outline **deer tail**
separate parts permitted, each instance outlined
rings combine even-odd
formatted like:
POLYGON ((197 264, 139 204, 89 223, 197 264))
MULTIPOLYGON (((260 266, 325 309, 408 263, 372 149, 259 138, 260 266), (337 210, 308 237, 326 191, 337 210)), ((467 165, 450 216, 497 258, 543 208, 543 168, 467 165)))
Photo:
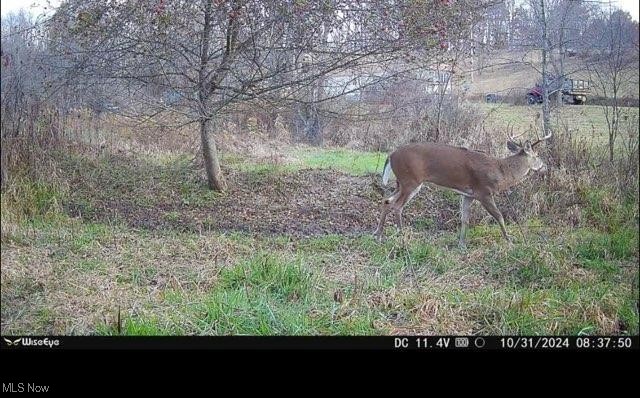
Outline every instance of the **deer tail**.
POLYGON ((382 179, 383 185, 387 185, 391 172, 390 158, 388 156, 387 158, 384 165, 382 179))

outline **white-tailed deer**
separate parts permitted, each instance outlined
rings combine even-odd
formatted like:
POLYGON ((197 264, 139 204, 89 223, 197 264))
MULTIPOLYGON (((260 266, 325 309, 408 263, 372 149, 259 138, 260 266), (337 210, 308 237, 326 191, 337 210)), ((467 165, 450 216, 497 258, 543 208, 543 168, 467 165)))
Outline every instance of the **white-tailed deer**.
POLYGON ((460 247, 465 247, 465 238, 468 227, 470 204, 477 199, 499 224, 504 238, 509 241, 502 214, 495 204, 493 196, 521 182, 531 170, 538 171, 547 167, 534 151, 535 146, 551 137, 551 133, 533 143, 527 140, 523 145, 516 144, 511 136, 507 144, 508 149, 515 154, 502 159, 491 157, 484 153, 463 148, 433 143, 410 144, 399 148, 389 155, 385 163, 383 174, 383 184, 387 185, 391 171, 396 177, 396 190, 392 195, 384 200, 378 225, 373 235, 382 240, 384 226, 387 215, 395 211, 397 228, 402 230, 402 212, 407 203, 417 194, 425 182, 453 190, 461 195, 461 227, 459 241, 460 247))

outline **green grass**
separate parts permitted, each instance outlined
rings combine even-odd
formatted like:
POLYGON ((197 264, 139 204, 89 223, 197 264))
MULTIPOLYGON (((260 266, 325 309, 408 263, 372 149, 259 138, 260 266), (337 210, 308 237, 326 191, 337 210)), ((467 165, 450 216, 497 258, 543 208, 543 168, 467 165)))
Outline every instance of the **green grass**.
POLYGON ((290 157, 289 161, 284 163, 256 162, 231 154, 225 154, 222 159, 228 166, 254 175, 257 180, 284 173, 290 173, 305 168, 337 170, 351 175, 358 176, 382 172, 387 153, 359 151, 340 148, 296 147, 286 149, 285 153, 290 157))
POLYGON ((230 167, 248 173, 251 181, 258 184, 275 178, 284 173, 291 173, 305 168, 337 170, 355 176, 360 176, 375 173, 381 173, 387 156, 387 153, 359 151, 339 148, 332 149, 309 147, 297 147, 285 151, 291 158, 285 163, 256 162, 230 154, 224 154, 223 161, 230 167))
POLYGON ((338 235, 327 235, 321 237, 306 239, 300 242, 299 246, 302 251, 312 253, 317 253, 332 252, 336 251, 343 245, 348 244, 342 236, 338 235))
POLYGON ((105 263, 99 259, 95 259, 91 258, 91 259, 82 260, 78 261, 75 265, 80 270, 88 272, 94 271, 98 271, 102 269, 105 269, 106 267, 105 263))
POLYGON ((297 147, 286 150, 286 154, 290 156, 289 160, 285 163, 256 162, 230 154, 224 154, 223 160, 227 166, 250 174, 250 178, 258 184, 266 179, 272 179, 283 173, 288 173, 307 168, 337 170, 351 175, 358 176, 382 172, 387 153, 359 151, 339 148, 332 149, 311 147, 297 147))
POLYGON ((624 265, 626 261, 633 261, 638 259, 638 228, 624 228, 610 234, 593 231, 579 231, 576 235, 576 239, 575 250, 577 262, 583 267, 597 273, 605 278, 610 278, 621 273, 624 265))
POLYGON ((37 219, 47 222, 54 222, 55 218, 59 216, 61 208, 61 204, 67 199, 67 193, 65 187, 58 184, 32 180, 32 179, 19 176, 7 182, 8 188, 2 192, 1 210, 3 215, 3 220, 7 220, 11 222, 20 222, 37 219))
MULTIPOLYGON (((161 318, 156 315, 140 315, 128 317, 125 321, 124 334, 152 334, 157 335, 176 334, 239 335, 298 335, 321 334, 376 334, 369 315, 365 310, 360 314, 346 314, 327 292, 322 289, 326 283, 322 278, 306 269, 302 261, 292 262, 270 253, 262 253, 233 267, 222 270, 213 289, 196 298, 186 299, 175 292, 170 293, 170 301, 184 312, 180 319, 161 318)), ((101 327, 102 334, 115 334, 115 327, 101 327)))
POLYGON ((320 169, 333 169, 357 176, 381 172, 387 155, 383 153, 365 152, 343 149, 307 149, 294 152, 300 160, 306 167, 320 169))
POLYGON ((613 232, 627 225, 632 225, 635 218, 637 226, 637 217, 638 203, 633 200, 628 200, 620 201, 611 190, 590 188, 583 191, 581 196, 586 203, 584 209, 584 213, 591 224, 604 231, 613 232))
POLYGON ((562 288, 554 287, 533 290, 512 287, 497 290, 493 289, 481 289, 475 292, 459 294, 456 304, 467 317, 474 320, 474 329, 479 334, 555 335, 604 334, 620 326, 615 323, 622 323, 625 330, 633 334, 638 334, 638 314, 628 308, 635 300, 628 289, 621 289, 608 282, 589 283, 571 283, 562 288))
MULTIPOLYGON (((139 336, 163 336, 179 334, 180 330, 173 327, 169 327, 165 325, 161 325, 156 317, 152 316, 146 319, 136 319, 138 318, 126 319, 124 322, 124 326, 122 329, 122 335, 139 336)), ((101 327, 100 334, 108 335, 113 334, 112 331, 107 328, 101 327)))

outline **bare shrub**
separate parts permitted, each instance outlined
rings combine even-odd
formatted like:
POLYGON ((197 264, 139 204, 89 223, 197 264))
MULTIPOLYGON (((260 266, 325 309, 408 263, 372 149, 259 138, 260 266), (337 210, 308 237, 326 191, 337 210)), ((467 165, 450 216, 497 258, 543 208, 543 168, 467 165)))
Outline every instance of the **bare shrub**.
POLYGON ((340 112, 335 112, 329 116, 325 129, 325 141, 328 145, 341 146, 364 150, 389 151, 400 145, 410 142, 434 141, 467 146, 475 146, 475 136, 482 133, 482 117, 476 105, 468 102, 460 97, 448 96, 441 98, 432 96, 414 99, 410 103, 406 99, 398 100, 398 105, 391 102, 344 105, 340 112), (357 117, 342 116, 356 113, 357 117))
POLYGON ((623 196, 631 199, 637 201, 639 196, 639 186, 638 182, 639 174, 639 165, 640 161, 639 150, 640 145, 638 133, 639 129, 639 121, 637 115, 623 118, 621 125, 621 135, 623 139, 623 143, 621 146, 619 158, 615 164, 616 170, 616 180, 619 193, 623 196))

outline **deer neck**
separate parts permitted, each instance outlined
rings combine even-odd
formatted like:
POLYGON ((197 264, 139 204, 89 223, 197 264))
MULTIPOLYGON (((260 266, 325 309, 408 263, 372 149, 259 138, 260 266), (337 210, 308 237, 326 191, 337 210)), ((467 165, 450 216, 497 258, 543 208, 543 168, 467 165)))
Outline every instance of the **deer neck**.
POLYGON ((530 170, 530 167, 526 157, 520 154, 516 154, 500 160, 500 167, 503 177, 500 189, 507 189, 517 184, 526 178, 530 170))

